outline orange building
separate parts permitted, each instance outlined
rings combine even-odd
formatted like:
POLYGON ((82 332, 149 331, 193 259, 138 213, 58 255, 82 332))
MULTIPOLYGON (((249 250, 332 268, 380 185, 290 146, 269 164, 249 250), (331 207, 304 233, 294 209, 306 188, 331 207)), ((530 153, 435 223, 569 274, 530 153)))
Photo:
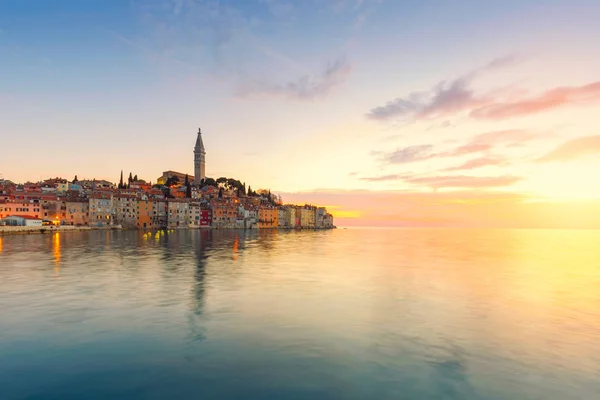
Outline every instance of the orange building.
POLYGON ((153 225, 154 209, 154 205, 152 200, 144 199, 136 199, 136 228, 151 228, 153 225))
POLYGON ((260 229, 267 229, 278 228, 278 209, 275 207, 259 207, 258 212, 258 220, 260 229))

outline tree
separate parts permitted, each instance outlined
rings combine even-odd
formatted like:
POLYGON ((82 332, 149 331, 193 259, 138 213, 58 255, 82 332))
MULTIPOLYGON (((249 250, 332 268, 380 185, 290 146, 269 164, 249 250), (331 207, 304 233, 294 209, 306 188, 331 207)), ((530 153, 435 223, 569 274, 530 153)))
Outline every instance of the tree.
POLYGON ((191 198, 191 185, 189 181, 189 177, 187 173, 185 176, 185 182, 184 184, 186 188, 186 198, 191 198))
POLYGON ((217 187, 217 182, 212 178, 205 178, 204 181, 204 185, 206 186, 210 186, 217 187))
POLYGON ((133 177, 133 181, 138 181, 138 177, 137 174, 133 177))
POLYGON ((223 188, 221 188, 219 189, 218 198, 221 199, 223 198, 223 188))
POLYGON ((173 186, 178 183, 179 183, 179 178, 176 176, 170 176, 165 183, 165 186, 169 187, 169 188, 173 186))
POLYGON ((120 180, 119 183, 118 187, 119 189, 123 189, 124 188, 123 179, 123 170, 121 170, 120 180))
POLYGON ((78 178, 76 174, 72 182, 74 183, 78 182, 78 178))
POLYGON ((217 186, 221 188, 226 187, 227 185, 227 178, 225 177, 219 177, 216 181, 217 186))

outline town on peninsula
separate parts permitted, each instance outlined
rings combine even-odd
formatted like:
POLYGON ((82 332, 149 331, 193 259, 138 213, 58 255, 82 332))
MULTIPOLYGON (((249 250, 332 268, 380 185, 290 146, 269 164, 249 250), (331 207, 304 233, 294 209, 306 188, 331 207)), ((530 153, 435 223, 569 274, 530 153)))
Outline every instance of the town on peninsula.
POLYGON ((105 180, 87 179, 79 180, 76 174, 71 181, 61 178, 53 178, 34 183, 17 184, 7 179, 0 179, 0 233, 27 232, 64 229, 128 229, 155 230, 185 228, 242 229, 334 229, 333 218, 326 208, 307 204, 302 205, 284 204, 281 197, 263 189, 254 191, 251 187, 233 178, 221 177, 217 179, 206 177, 206 153, 200 129, 198 129, 194 151, 194 175, 167 170, 153 183, 139 178, 131 173, 125 179, 122 172, 117 184, 105 180))

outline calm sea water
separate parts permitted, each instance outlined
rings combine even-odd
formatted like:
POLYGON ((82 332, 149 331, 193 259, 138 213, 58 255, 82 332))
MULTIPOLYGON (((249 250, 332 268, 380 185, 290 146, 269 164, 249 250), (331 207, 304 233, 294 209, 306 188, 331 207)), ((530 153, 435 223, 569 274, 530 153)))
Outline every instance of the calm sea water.
POLYGON ((0 399, 166 399, 170 398, 241 399, 599 399, 600 395, 600 231, 392 229, 340 229, 320 232, 222 231, 177 231, 158 240, 144 240, 139 232, 88 232, 0 237, 0 399))

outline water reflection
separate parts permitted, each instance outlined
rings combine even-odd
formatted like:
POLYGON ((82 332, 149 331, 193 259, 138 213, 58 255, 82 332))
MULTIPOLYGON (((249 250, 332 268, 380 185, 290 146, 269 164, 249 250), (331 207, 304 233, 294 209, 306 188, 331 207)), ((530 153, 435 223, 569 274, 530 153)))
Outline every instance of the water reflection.
POLYGON ((0 268, 0 383, 4 398, 42 398, 50 393, 58 398, 114 397, 114 393, 129 393, 128 397, 185 398, 293 398, 538 399, 593 398, 599 390, 600 340, 600 232, 405 230, 346 230, 310 232, 179 230, 145 241, 138 232, 102 231, 4 237, 0 263, 12 268, 0 268), (51 280, 47 274, 52 266, 61 280, 51 280))
POLYGON ((0 254, 2 253, 3 249, 3 239, 1 235, 0 237, 0 254))
POLYGON ((55 232, 52 237, 52 250, 54 258, 54 262, 55 266, 54 269, 55 273, 54 276, 56 277, 60 276, 61 253, 61 249, 60 234, 57 232, 55 232))
POLYGON ((232 257, 234 261, 234 262, 238 260, 239 252, 239 236, 237 232, 236 232, 233 246, 232 257))

